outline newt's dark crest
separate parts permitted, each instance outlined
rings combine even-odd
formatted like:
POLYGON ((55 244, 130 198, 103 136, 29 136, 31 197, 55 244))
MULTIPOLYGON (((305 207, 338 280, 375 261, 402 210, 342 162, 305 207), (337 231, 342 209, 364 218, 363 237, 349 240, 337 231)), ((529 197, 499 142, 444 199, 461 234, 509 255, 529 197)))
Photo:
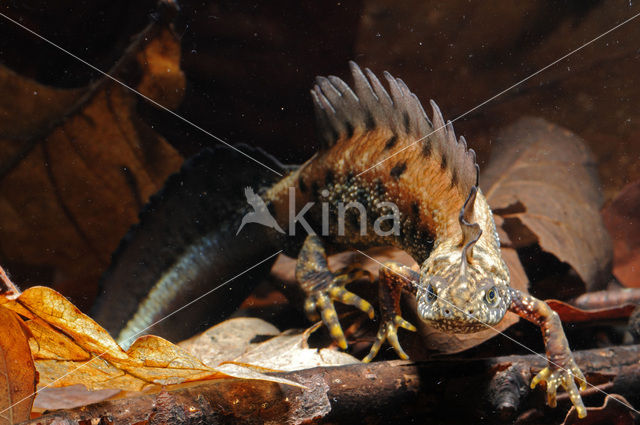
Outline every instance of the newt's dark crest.
POLYGON ((392 77, 388 72, 383 73, 388 85, 388 92, 372 71, 366 69, 364 74, 354 62, 349 62, 354 80, 354 91, 337 76, 317 77, 317 83, 311 92, 316 115, 316 119, 323 151, 328 149, 344 138, 358 144, 357 136, 373 132, 377 129, 383 129, 388 135, 385 139, 376 142, 383 146, 384 153, 378 152, 376 158, 369 158, 368 167, 394 153, 387 151, 395 147, 400 148, 415 142, 429 155, 437 153, 443 168, 456 171, 460 191, 466 197, 472 186, 477 185, 478 171, 473 150, 467 150, 466 140, 462 137, 457 141, 451 122, 446 124, 438 107, 432 100, 433 122, 429 119, 416 96, 412 93, 401 79, 392 77))

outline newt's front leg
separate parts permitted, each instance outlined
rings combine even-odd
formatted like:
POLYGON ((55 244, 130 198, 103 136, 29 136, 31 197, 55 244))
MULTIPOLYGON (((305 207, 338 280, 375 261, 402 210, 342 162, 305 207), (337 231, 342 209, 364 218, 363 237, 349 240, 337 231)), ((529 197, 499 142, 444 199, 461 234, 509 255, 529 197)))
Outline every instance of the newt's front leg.
POLYGON ((379 301, 381 312, 381 323, 375 341, 370 350, 370 352, 363 360, 363 362, 370 362, 378 352, 382 344, 386 341, 393 347, 401 359, 409 358, 400 345, 397 335, 397 331, 399 327, 412 331, 417 331, 413 325, 402 318, 401 314, 400 303, 402 292, 406 292, 415 296, 417 292, 419 277, 419 273, 400 263, 394 262, 386 262, 379 270, 379 301))
POLYGON ((546 381, 548 405, 552 407, 556 406, 556 390, 560 384, 568 393, 571 400, 577 411, 580 418, 585 417, 587 413, 574 380, 579 381, 581 390, 585 390, 587 385, 585 378, 575 362, 571 352, 558 315, 546 303, 520 291, 510 288, 512 302, 509 310, 540 326, 543 336, 548 362, 548 366, 538 373, 533 379, 531 383, 532 388, 542 381, 546 381))
POLYGON ((344 288, 349 283, 370 275, 367 271, 352 266, 348 266, 334 273, 329 270, 326 253, 321 240, 317 235, 309 235, 305 240, 296 264, 296 279, 307 296, 304 307, 307 317, 312 321, 318 320, 318 311, 324 323, 328 328, 333 339, 343 350, 348 347, 332 301, 338 301, 355 307, 368 314, 372 320, 374 316, 374 309, 371 304, 344 288))

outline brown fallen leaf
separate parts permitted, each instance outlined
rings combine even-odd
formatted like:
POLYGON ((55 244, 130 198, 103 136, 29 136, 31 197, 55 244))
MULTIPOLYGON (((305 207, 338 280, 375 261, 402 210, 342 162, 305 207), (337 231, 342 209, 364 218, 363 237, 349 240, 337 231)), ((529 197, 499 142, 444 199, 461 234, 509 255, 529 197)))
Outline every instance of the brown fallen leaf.
POLYGON ((49 387, 41 389, 38 393, 34 401, 33 406, 33 411, 39 411, 63 409, 69 409, 83 406, 99 402, 110 398, 120 393, 120 390, 114 389, 108 389, 93 391, 89 391, 82 384, 72 385, 73 386, 55 388, 49 387))
POLYGON ((218 324, 201 333, 177 344, 210 366, 214 367, 225 361, 236 359, 247 351, 251 345, 251 341, 257 338, 273 338, 281 332, 275 326, 259 318, 247 317, 229 319, 218 324))
MULTIPOLYGON (((162 186, 167 176, 179 168, 182 158, 174 148, 138 116, 137 109, 142 100, 138 95, 104 77, 86 87, 75 89, 62 89, 46 86, 17 74, 0 64, 0 161, 0 250, 5 261, 29 270, 45 270, 59 282, 95 281, 107 264, 121 237, 136 219, 141 205, 162 186)), ((185 79, 180 67, 180 42, 163 23, 152 23, 134 39, 122 57, 109 73, 129 84, 151 98, 173 109, 179 105, 185 86, 185 79)), ((96 285, 81 285, 76 291, 93 291, 96 285)))
POLYGON ((258 344, 256 344, 235 360, 236 362, 252 364, 267 368, 285 371, 293 371, 326 366, 336 366, 359 363, 358 359, 342 351, 325 348, 317 349, 309 348, 307 341, 310 334, 320 326, 319 322, 304 331, 288 330, 273 338, 258 344))
POLYGON ((636 305, 640 303, 640 288, 615 288, 613 287, 605 290, 586 293, 570 300, 569 303, 578 308, 585 310, 591 310, 615 308, 628 304, 629 305, 636 305))
POLYGON ((15 299, 0 297, 1 307, 12 310, 28 319, 26 325, 32 333, 29 343, 40 378, 40 385, 57 387, 81 384, 90 390, 113 389, 136 391, 208 379, 231 377, 263 380, 293 385, 297 383, 263 374, 251 367, 236 365, 223 371, 206 365, 183 349, 159 337, 148 335, 138 338, 127 351, 123 350, 107 332, 60 294, 48 287, 37 286, 28 289, 15 299))
POLYGON ((292 371, 324 366, 334 366, 358 363, 358 359, 344 352, 330 349, 315 349, 309 348, 307 341, 311 333, 318 329, 320 322, 303 331, 291 330, 280 332, 272 325, 262 319, 247 317, 240 317, 227 320, 202 333, 180 343, 180 346, 203 361, 207 365, 225 371, 224 367, 221 363, 231 361, 235 363, 248 364, 267 369, 283 371, 292 371), (253 342, 254 339, 262 339, 266 337, 269 339, 259 342, 253 342))
POLYGON ((29 420, 37 382, 37 376, 23 324, 16 313, 0 306, 0 358, 0 425, 8 425, 29 420))
POLYGON ((630 303, 614 307, 588 310, 584 310, 561 301, 553 299, 545 300, 552 309, 558 313, 563 322, 575 322, 613 319, 628 318, 637 306, 630 303))
POLYGON ((518 248, 537 242, 543 250, 552 254, 561 261, 569 264, 579 275, 588 291, 598 289, 603 283, 611 262, 611 243, 599 213, 602 201, 592 155, 582 140, 567 130, 538 118, 523 118, 502 131, 495 147, 492 159, 482 175, 481 182, 485 195, 494 212, 504 220, 503 228, 508 235, 511 246, 518 248))
POLYGON ((626 185, 617 196, 603 209, 602 214, 605 225, 610 233, 613 241, 613 273, 620 282, 626 286, 633 287, 640 287, 640 219, 638 213, 640 209, 640 180, 626 185))

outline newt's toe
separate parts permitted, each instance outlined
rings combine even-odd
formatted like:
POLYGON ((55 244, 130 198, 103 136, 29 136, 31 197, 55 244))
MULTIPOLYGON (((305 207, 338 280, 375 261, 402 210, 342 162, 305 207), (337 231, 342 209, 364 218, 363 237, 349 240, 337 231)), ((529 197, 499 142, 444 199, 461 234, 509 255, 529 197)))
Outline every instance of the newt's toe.
POLYGON ((373 307, 370 303, 353 293, 349 291, 342 287, 334 287, 329 290, 329 295, 332 300, 338 301, 344 304, 350 305, 366 313, 372 320, 375 316, 375 312, 373 307))
POLYGON ((349 269, 349 271, 335 275, 329 272, 325 274, 326 281, 314 284, 314 289, 310 292, 305 301, 304 308, 306 314, 310 321, 316 321, 322 318, 322 320, 327 327, 333 340, 343 349, 347 349, 347 343, 334 306, 334 300, 352 306, 367 314, 372 320, 375 316, 375 310, 371 304, 357 295, 345 289, 344 285, 367 276, 368 273, 363 272, 359 269, 349 269))
POLYGON ((416 331, 417 328, 397 314, 393 317, 384 321, 381 325, 368 355, 362 361, 366 363, 370 362, 377 354, 383 343, 387 340, 394 349, 400 358, 405 359, 409 358, 402 348, 398 340, 397 331, 399 327, 412 331, 416 331))
POLYGON ((320 294, 317 299, 316 303, 323 321, 328 328, 331 336, 341 349, 347 349, 347 343, 334 306, 332 300, 326 294, 320 294))
POLYGON ((567 392, 572 403, 576 408, 579 418, 584 418, 587 414, 586 409, 580 395, 576 383, 576 379, 580 384, 580 389, 586 389, 587 384, 583 374, 575 363, 566 368, 553 368, 547 367, 542 370, 532 379, 531 388, 535 388, 539 382, 546 382, 547 402, 550 407, 556 407, 556 394, 558 386, 562 386, 567 392))

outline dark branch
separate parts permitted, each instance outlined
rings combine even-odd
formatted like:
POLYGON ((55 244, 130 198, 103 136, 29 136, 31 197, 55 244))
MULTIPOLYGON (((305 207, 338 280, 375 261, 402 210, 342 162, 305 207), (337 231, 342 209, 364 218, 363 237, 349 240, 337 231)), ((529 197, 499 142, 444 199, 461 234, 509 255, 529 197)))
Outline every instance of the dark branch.
MULTIPOLYGON (((387 423, 391 420, 406 420, 420 418, 451 424, 472 423, 482 416, 489 423, 503 420, 520 411, 535 409, 562 420, 570 406, 568 398, 559 396, 557 409, 544 408, 545 397, 542 389, 529 390, 528 383, 531 375, 537 373, 547 362, 543 356, 527 355, 474 360, 449 360, 420 363, 393 361, 320 368, 281 374, 285 378, 304 384, 308 390, 266 382, 231 380, 211 381, 149 395, 103 402, 77 409, 55 412, 24 423, 33 425, 94 423, 101 419, 105 423, 171 423, 177 425, 191 423, 328 423, 387 423)), ((630 403, 638 403, 640 391, 640 345, 634 345, 574 352, 575 359, 591 383, 606 391, 623 395, 630 403)), ((586 406, 601 405, 604 394, 591 386, 584 394, 586 406)))

